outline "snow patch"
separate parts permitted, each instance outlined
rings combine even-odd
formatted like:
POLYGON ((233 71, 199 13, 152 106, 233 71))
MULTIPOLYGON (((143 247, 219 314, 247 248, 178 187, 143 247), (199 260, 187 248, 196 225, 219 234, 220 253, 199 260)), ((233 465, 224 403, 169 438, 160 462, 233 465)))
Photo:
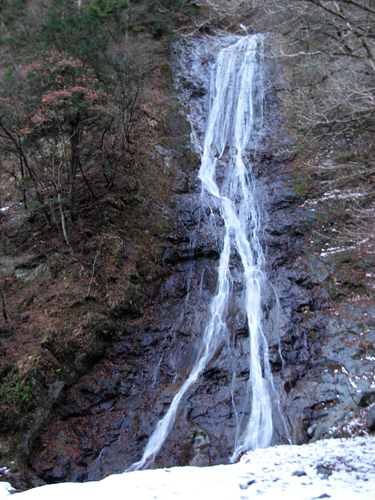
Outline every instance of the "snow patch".
POLYGON ((333 254, 338 253, 349 250, 353 250, 366 243, 370 240, 367 237, 366 239, 356 242, 355 245, 340 247, 332 247, 324 249, 324 251, 321 251, 320 256, 325 257, 333 254))
POLYGON ((293 445, 285 445, 256 450, 243 456, 240 463, 203 468, 186 467, 140 471, 110 476, 101 481, 84 483, 66 483, 44 486, 18 494, 24 496, 23 500, 67 500, 80 500, 85 497, 91 500, 106 498, 117 500, 128 498, 140 498, 144 500, 184 500, 213 498, 217 500, 249 500, 259 495, 265 500, 289 500, 294 497, 303 500, 317 498, 373 500, 375 488, 375 467, 373 461, 375 454, 375 437, 366 436, 348 439, 332 439, 301 446, 293 445))
POLYGON ((15 489, 7 482, 0 482, 0 498, 4 498, 10 495, 15 492, 15 489))
POLYGON ((350 190, 343 192, 340 190, 336 189, 325 193, 318 199, 310 199, 305 201, 301 206, 304 207, 309 207, 317 204, 323 201, 329 200, 331 199, 335 200, 352 199, 359 198, 364 196, 368 193, 362 193, 354 192, 350 190))

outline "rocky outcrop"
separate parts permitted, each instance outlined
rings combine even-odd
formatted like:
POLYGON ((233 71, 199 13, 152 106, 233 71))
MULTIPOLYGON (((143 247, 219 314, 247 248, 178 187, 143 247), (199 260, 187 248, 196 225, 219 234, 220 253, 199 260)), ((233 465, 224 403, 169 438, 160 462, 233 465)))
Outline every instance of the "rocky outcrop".
MULTIPOLYGON (((69 480, 79 481, 99 479, 109 474, 121 472, 140 458, 148 438, 171 402, 176 391, 186 379, 196 359, 203 325, 208 322, 210 301, 216 287, 216 272, 222 222, 219 211, 206 208, 202 203, 197 175, 197 156, 190 142, 190 127, 181 109, 171 109, 161 134, 160 151, 168 162, 180 162, 180 168, 168 207, 174 214, 174 229, 164 237, 164 266, 169 270, 167 278, 153 287, 148 297, 143 298, 143 314, 138 318, 122 323, 119 315, 118 336, 96 365, 66 390, 51 422, 42 434, 30 458, 30 466, 47 483, 69 480)), ((360 403, 351 374, 367 370, 359 351, 364 342, 374 343, 375 333, 370 312, 366 313, 354 303, 345 305, 339 320, 332 305, 331 291, 333 264, 308 248, 310 235, 317 222, 317 214, 304 208, 296 191, 295 158, 280 152, 280 142, 270 134, 263 137, 257 150, 250 153, 263 220, 262 243, 266 251, 266 270, 269 281, 263 293, 264 329, 269 345, 269 355, 274 377, 274 443, 288 442, 299 443, 324 435, 328 429, 345 421, 360 403)), ((228 314, 228 327, 231 332, 230 342, 222 344, 199 380, 183 397, 176 422, 152 466, 195 465, 201 466, 227 462, 234 449, 238 417, 246 423, 249 343, 246 322, 235 292, 228 314)), ((185 62, 184 71, 177 70, 178 84, 185 99, 189 100, 190 112, 203 116, 213 46, 202 42, 197 56, 192 57, 189 44, 178 49, 185 62)), ((281 103, 271 89, 266 94, 266 129, 282 129, 282 121, 275 109, 281 103)), ((196 119, 193 131, 198 137, 204 127, 203 118, 196 119)), ((357 385, 362 392, 369 389, 372 382, 362 377, 357 385)), ((234 291, 242 289, 239 271, 233 283, 234 291)), ((270 67, 266 69, 266 81, 276 77, 270 67)), ((232 260, 233 274, 240 265, 234 254, 232 260)))

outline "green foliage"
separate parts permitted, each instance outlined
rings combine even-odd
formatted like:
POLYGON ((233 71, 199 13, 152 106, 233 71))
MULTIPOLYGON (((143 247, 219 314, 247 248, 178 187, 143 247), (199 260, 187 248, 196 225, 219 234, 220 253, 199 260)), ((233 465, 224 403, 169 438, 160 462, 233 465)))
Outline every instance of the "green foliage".
POLYGON ((6 26, 10 25, 21 18, 22 19, 25 14, 25 10, 27 7, 29 0, 4 0, 1 10, 3 21, 6 26))
POLYGON ((129 25, 129 27, 132 31, 136 33, 139 32, 145 31, 148 29, 145 26, 133 24, 134 25, 129 25))
POLYGON ((67 205, 69 204, 69 200, 66 198, 59 199, 55 197, 51 198, 49 198, 45 200, 46 205, 47 204, 56 205, 67 205))
POLYGON ((77 9, 77 6, 74 0, 55 0, 52 5, 48 13, 46 21, 42 25, 37 40, 42 49, 49 49, 54 48, 58 51, 63 52, 81 60, 85 64, 93 68, 97 75, 102 74, 106 71, 106 53, 110 44, 110 37, 107 31, 102 28, 101 20, 97 15, 95 11, 89 9, 81 11, 77 9))
POLYGON ((44 209, 44 205, 39 201, 37 200, 33 200, 29 203, 28 207, 31 213, 38 212, 42 211, 44 209))
POLYGON ((26 22, 27 16, 27 7, 30 0, 4 0, 1 10, 2 18, 4 24, 6 28, 5 32, 2 36, 1 45, 9 45, 14 49, 21 46, 26 46, 30 37, 30 31, 32 27, 26 22))
POLYGON ((31 411, 34 406, 34 402, 33 395, 31 389, 27 384, 22 378, 21 374, 17 374, 11 377, 2 384, 0 388, 0 399, 1 405, 8 406, 15 406, 19 408, 24 411, 31 411))
POLYGON ((92 14, 98 18, 102 19, 106 19, 112 16, 114 16, 118 19, 121 11, 126 8, 130 7, 131 3, 125 0, 124 1, 100 0, 96 0, 93 4, 88 6, 86 12, 90 15, 92 14))
POLYGON ((170 41, 174 38, 177 30, 180 25, 197 16, 199 9, 197 5, 190 0, 160 0, 156 2, 152 0, 147 0, 142 2, 142 6, 138 8, 135 6, 132 12, 132 24, 129 25, 129 29, 136 32, 141 31, 146 29, 151 32, 155 38, 170 41))

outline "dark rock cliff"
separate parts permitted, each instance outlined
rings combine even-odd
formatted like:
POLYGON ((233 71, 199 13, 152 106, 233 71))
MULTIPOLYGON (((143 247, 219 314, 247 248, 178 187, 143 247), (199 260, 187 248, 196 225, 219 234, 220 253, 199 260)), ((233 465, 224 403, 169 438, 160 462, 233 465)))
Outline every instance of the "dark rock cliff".
MULTIPOLYGON (((208 320, 210 301, 216 286, 216 269, 220 246, 218 239, 222 222, 219 214, 202 208, 198 176, 199 160, 190 141, 191 128, 182 105, 170 109, 160 136, 159 152, 168 164, 172 162, 179 167, 168 209, 173 213, 174 227, 164 240, 164 265, 168 272, 166 279, 154 287, 143 308, 141 316, 118 327, 114 340, 99 362, 67 390, 50 423, 42 434, 30 457, 30 466, 46 482, 97 480, 109 474, 122 472, 139 458, 157 422, 164 414, 176 391, 186 379, 196 358, 202 327, 208 320)), ((318 222, 318 214, 306 209, 297 188, 296 159, 285 150, 281 132, 278 137, 270 133, 264 135, 257 150, 250 153, 262 216, 262 243, 266 251, 266 270, 269 282, 263 293, 264 330, 267 337, 276 393, 274 399, 275 443, 301 443, 324 434, 326 429, 347 419, 358 409, 357 405, 366 406, 373 397, 373 380, 365 376, 374 364, 369 349, 375 340, 374 305, 360 303, 332 304, 332 276, 335 272, 335 263, 312 250, 311 235, 318 222)), ((236 421, 231 398, 241 407, 247 384, 249 346, 246 322, 234 298, 228 323, 231 334, 230 345, 223 344, 198 381, 183 397, 175 424, 152 466, 193 465, 202 466, 228 462, 234 447, 236 421)), ((176 68, 179 87, 192 112, 205 108, 209 69, 212 59, 212 42, 199 41, 201 46, 199 79, 193 76, 196 63, 190 52, 193 41, 177 49, 186 62, 184 74, 176 68)), ((265 125, 267 129, 283 131, 281 99, 273 92, 271 83, 279 70, 266 65, 265 125)), ((234 269, 239 265, 234 255, 232 265, 234 269)), ((233 286, 242 287, 240 279, 233 286)))

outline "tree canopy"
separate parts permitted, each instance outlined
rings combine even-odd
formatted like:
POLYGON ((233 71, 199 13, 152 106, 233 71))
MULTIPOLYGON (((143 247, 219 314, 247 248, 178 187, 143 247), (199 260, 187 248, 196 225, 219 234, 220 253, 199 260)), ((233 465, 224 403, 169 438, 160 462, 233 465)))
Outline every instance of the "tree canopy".
POLYGON ((138 61, 128 57, 130 44, 135 43, 133 38, 129 37, 129 29, 128 16, 124 14, 131 6, 130 2, 121 0, 96 0, 90 4, 79 8, 74 0, 54 0, 39 23, 32 25, 30 12, 24 12, 25 24, 31 25, 18 49, 14 48, 19 42, 18 31, 13 28, 13 17, 19 13, 19 6, 26 7, 26 0, 8 1, 3 12, 5 37, 2 42, 3 54, 17 52, 18 56, 14 61, 11 57, 6 59, 0 94, 0 137, 3 155, 7 167, 21 190, 25 207, 41 211, 51 225, 60 224, 67 242, 66 215, 74 216, 74 191, 78 173, 83 177, 93 197, 95 193, 85 173, 88 167, 97 159, 108 187, 113 186, 114 172, 128 148, 136 104, 143 80, 149 70, 142 59, 138 61), (116 44, 124 45, 124 51, 110 49, 116 44), (105 159, 111 157, 111 166, 105 159), (56 210, 59 215, 57 223, 56 210))

